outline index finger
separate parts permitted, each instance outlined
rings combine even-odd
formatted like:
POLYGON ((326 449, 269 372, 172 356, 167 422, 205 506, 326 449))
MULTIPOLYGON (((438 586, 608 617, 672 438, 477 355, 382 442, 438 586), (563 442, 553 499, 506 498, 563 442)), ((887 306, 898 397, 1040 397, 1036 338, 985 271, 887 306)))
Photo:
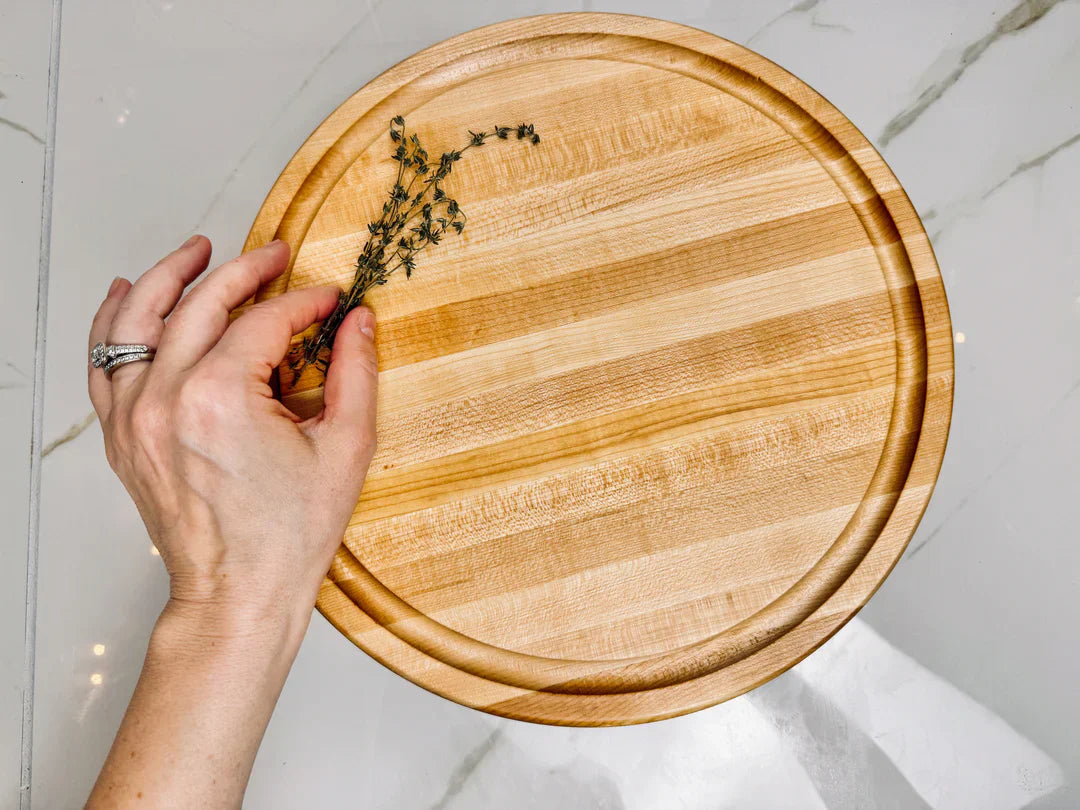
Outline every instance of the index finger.
POLYGON ((319 287, 287 292, 277 297, 255 304, 227 328, 224 335, 205 357, 214 364, 234 365, 242 373, 256 375, 261 381, 268 381, 272 372, 283 360, 293 337, 318 321, 323 320, 331 314, 337 305, 340 292, 337 287, 319 287))

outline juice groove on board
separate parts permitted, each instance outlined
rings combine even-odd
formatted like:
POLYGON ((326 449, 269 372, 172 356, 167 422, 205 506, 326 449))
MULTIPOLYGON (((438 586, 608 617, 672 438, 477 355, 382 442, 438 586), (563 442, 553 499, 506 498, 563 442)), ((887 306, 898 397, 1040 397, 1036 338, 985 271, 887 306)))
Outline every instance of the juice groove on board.
MULTIPOLYGON (((798 80, 748 50, 699 31, 646 18, 570 13, 503 23, 446 41, 401 63, 360 90, 321 125, 281 174, 252 228, 248 248, 280 236, 294 247, 293 267, 260 296, 320 283, 347 284, 366 227, 387 186, 386 123, 402 113, 432 150, 454 146, 466 127, 531 120, 544 137, 539 148, 501 142, 470 153, 451 180, 471 219, 465 235, 428 252, 412 280, 397 279, 368 297, 379 317, 380 446, 348 532, 320 596, 319 607, 353 641, 402 676, 458 702, 519 719, 582 725, 640 722, 690 711, 724 700, 780 673, 821 643, 866 601, 898 559, 926 505, 943 453, 951 404, 952 362, 947 304, 926 236, 903 191, 876 152, 843 116, 798 80)), ((319 407, 318 378, 308 373, 293 387, 283 374, 283 400, 301 414, 319 407)))

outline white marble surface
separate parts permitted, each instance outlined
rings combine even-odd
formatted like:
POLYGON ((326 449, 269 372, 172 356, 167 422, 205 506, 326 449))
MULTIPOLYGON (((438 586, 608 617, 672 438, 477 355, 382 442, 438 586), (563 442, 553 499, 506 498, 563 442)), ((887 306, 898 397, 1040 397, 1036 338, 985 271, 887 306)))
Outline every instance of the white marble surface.
MULTIPOLYGON (((100 440, 83 388, 86 325, 114 274, 136 274, 196 229, 212 236, 219 257, 235 254, 266 190, 305 135, 338 103, 375 74, 426 45, 481 24, 527 14, 584 8, 665 16, 747 44, 793 71, 831 99, 882 149, 926 221, 946 280, 957 339, 957 388, 952 434, 937 493, 907 555, 858 620, 794 670, 744 698, 685 718, 628 729, 568 730, 501 721, 437 699, 374 664, 316 615, 260 752, 246 804, 251 807, 486 808, 1069 808, 1080 805, 1080 662, 1075 629, 1080 621, 1080 479, 1074 465, 1080 436, 1080 1, 994 0, 655 2, 410 2, 410 25, 395 22, 402 4, 383 0, 282 2, 141 0, 115 4, 65 0, 63 7, 47 333, 42 476, 32 794, 23 793, 23 808, 81 807, 129 697, 166 582, 137 514, 105 465, 100 440)), ((48 3, 0 0, 0 168, 4 246, 0 439, 4 460, 0 499, 6 524, 0 582, 0 808, 18 807, 25 573, 37 260, 50 23, 48 3)))

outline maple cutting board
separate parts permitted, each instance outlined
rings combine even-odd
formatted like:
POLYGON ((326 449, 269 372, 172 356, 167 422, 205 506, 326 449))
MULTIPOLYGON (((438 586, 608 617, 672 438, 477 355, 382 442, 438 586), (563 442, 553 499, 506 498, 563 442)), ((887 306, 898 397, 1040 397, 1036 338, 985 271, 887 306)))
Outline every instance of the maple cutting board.
MULTIPOLYGON (((454 701, 507 717, 569 725, 625 724, 674 716, 728 699, 781 673, 826 640, 865 603, 899 558, 926 505, 942 458, 950 416, 953 370, 947 302, 928 239, 903 190, 880 156, 846 118, 802 82, 762 57, 707 33, 653 19, 601 14, 563 14, 502 23, 453 38, 400 63, 358 91, 322 123, 285 168, 254 222, 248 248, 281 236, 294 248, 291 271, 259 295, 329 283, 344 285, 396 172, 386 128, 401 113, 433 154, 461 145, 467 130, 532 121, 543 142, 494 141, 468 153, 446 185, 470 216, 466 231, 425 252, 411 281, 397 276, 367 298, 378 317, 379 447, 347 534, 319 597, 318 608, 352 641, 395 672, 454 701)), ((303 415, 321 407, 320 375, 309 372, 295 386, 282 374, 282 401, 303 415)))

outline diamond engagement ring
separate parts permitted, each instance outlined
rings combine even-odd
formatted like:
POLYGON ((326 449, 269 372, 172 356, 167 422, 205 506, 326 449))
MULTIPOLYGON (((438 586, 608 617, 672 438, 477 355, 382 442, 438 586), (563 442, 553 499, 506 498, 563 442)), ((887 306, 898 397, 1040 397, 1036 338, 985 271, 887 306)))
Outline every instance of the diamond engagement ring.
POLYGON ((117 367, 131 362, 152 360, 155 354, 155 350, 146 344, 115 344, 107 345, 99 341, 90 352, 89 359, 94 368, 102 368, 107 376, 117 367))

